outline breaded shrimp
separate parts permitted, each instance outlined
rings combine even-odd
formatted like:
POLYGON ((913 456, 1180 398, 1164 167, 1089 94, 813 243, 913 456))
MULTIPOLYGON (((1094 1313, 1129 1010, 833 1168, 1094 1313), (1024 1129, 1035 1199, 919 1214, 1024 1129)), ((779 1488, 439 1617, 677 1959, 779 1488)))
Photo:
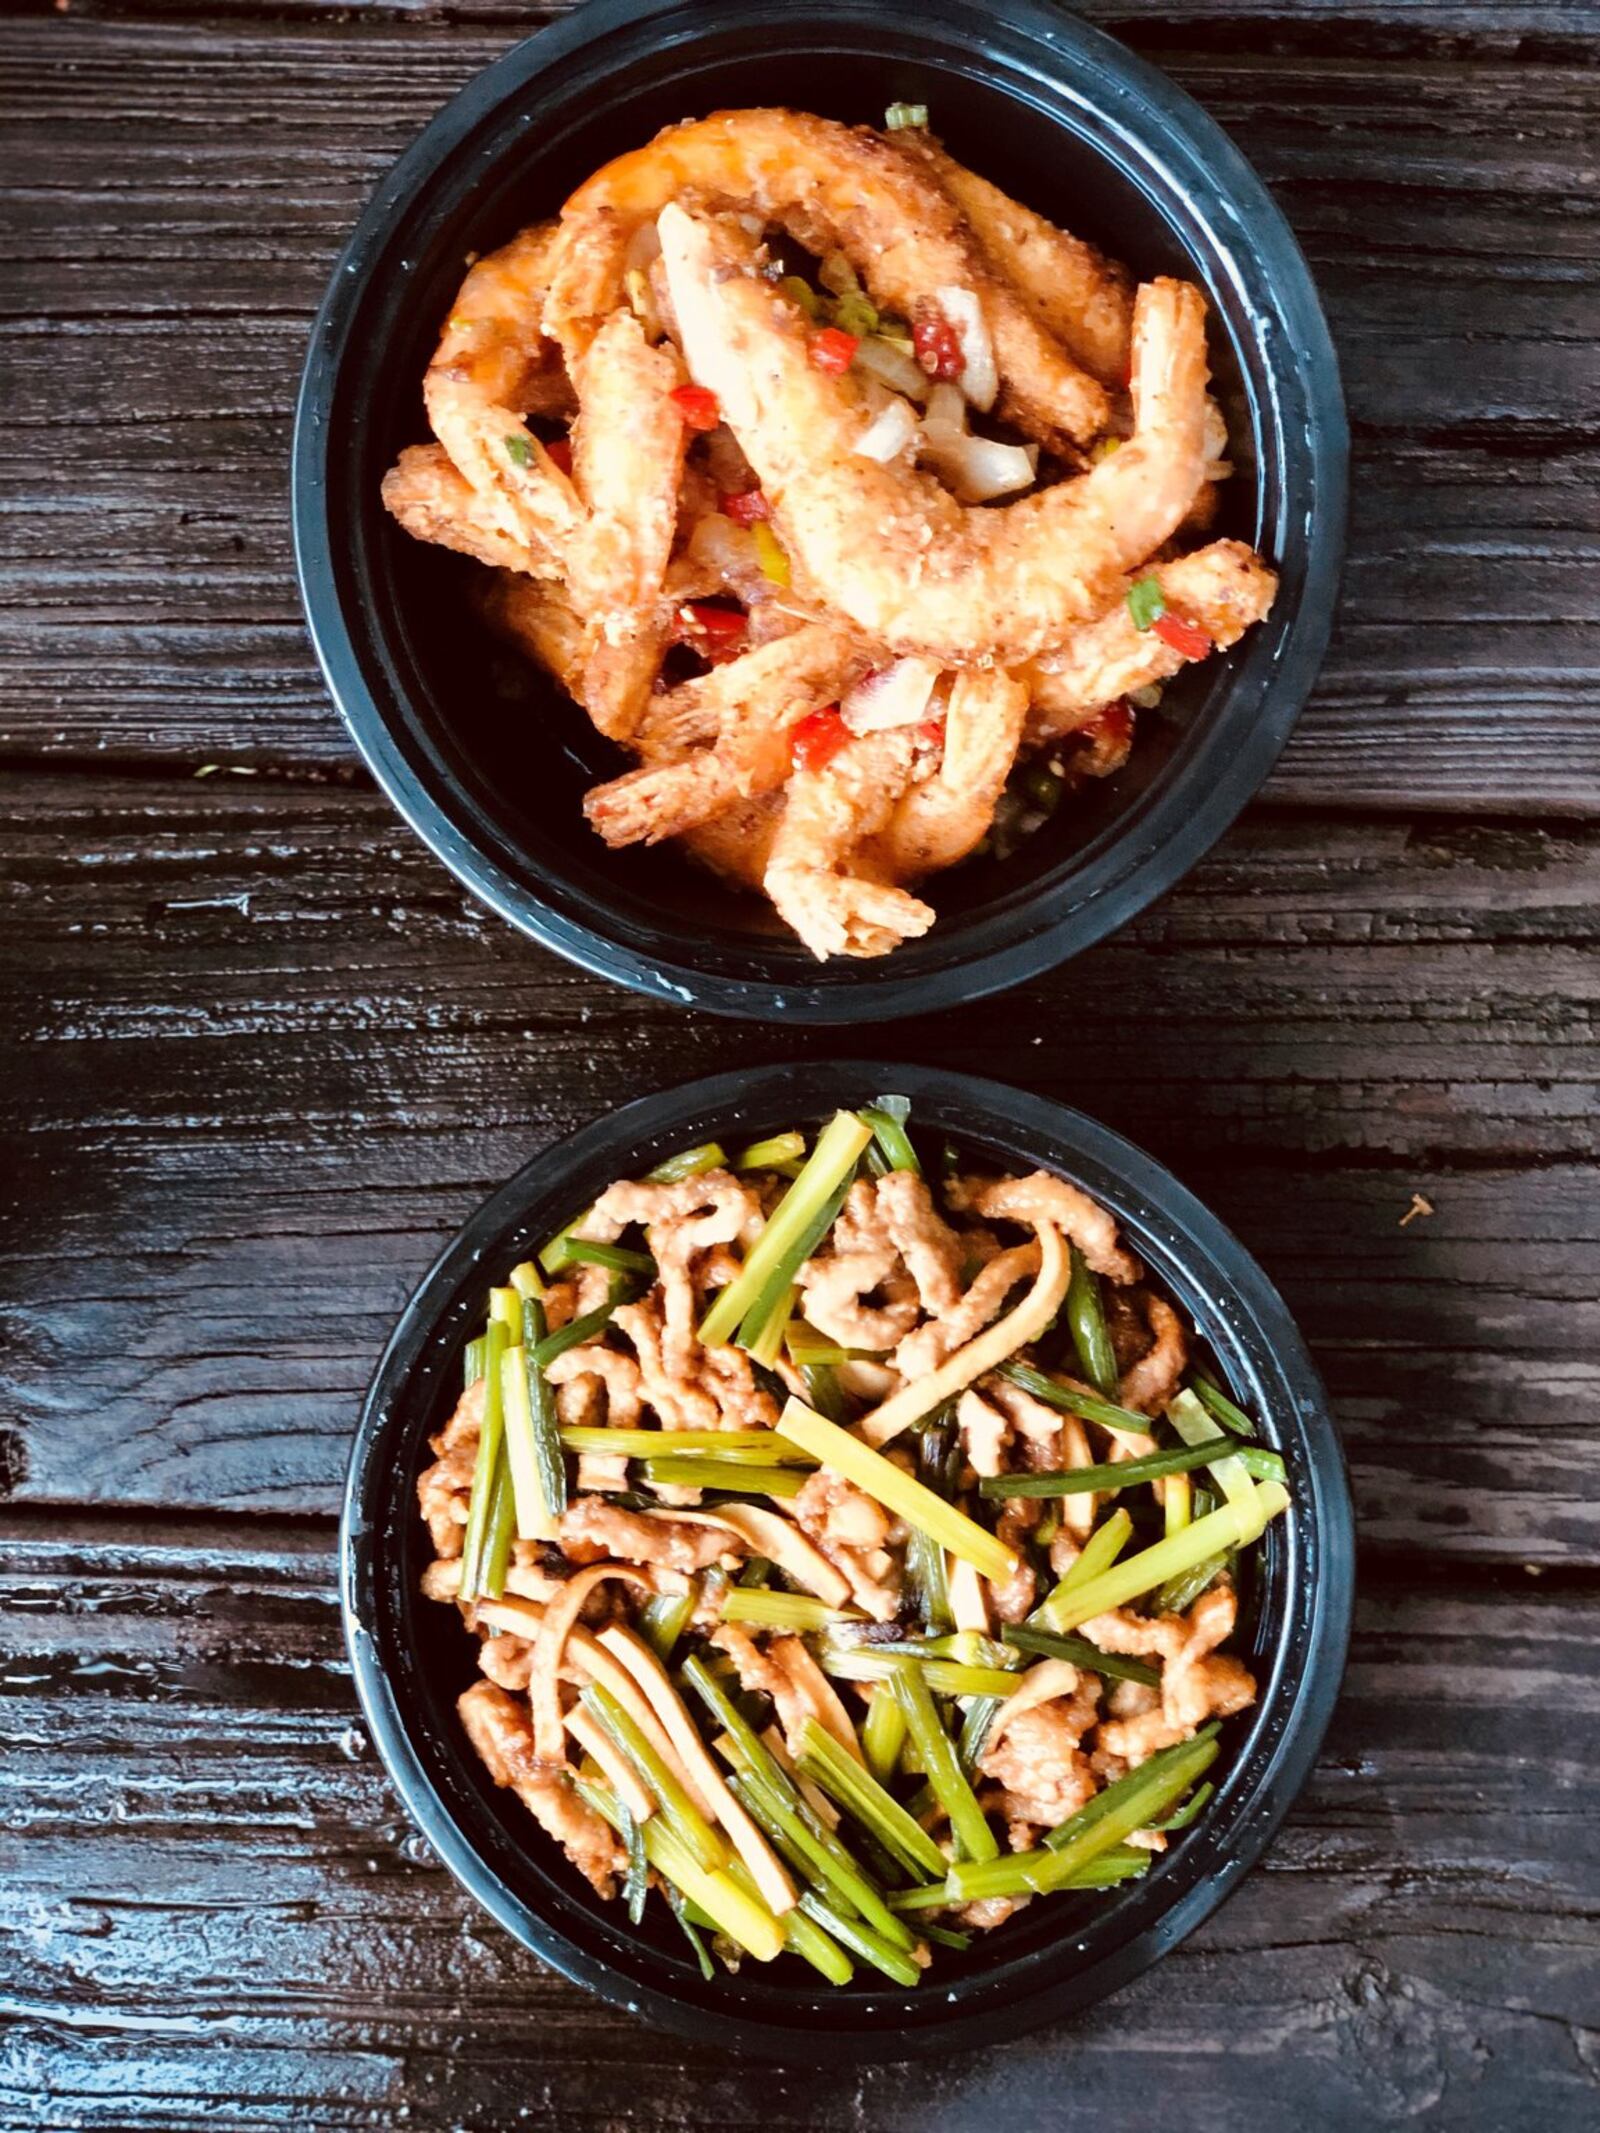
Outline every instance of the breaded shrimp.
POLYGON ((668 640, 662 591, 678 519, 678 495, 684 455, 684 425, 670 394, 681 379, 681 367, 670 352, 650 345, 638 320, 626 309, 606 320, 573 371, 582 409, 573 431, 574 475, 586 515, 567 547, 568 580, 577 604, 588 619, 589 643, 584 701, 600 732, 619 740, 629 737, 647 701, 668 640))
POLYGON ((503 530, 492 510, 485 505, 440 444, 407 446, 383 480, 381 495, 386 507, 404 529, 414 537, 468 556, 492 568, 542 577, 554 577, 557 565, 547 551, 503 530))
POLYGON ((1014 762, 1028 706, 1028 689, 1018 680, 1000 670, 967 669, 955 676, 946 716, 942 762, 934 774, 912 785, 899 801, 876 846, 893 876, 914 880, 957 863, 976 847, 992 823, 994 810, 1014 762))
MULTIPOLYGON (((1000 376, 1000 410, 1026 432, 1056 447, 1087 443, 1107 427, 1110 403, 1102 386, 1081 369, 1004 277, 993 272, 947 193, 931 175, 877 134, 802 113, 772 109, 723 112, 664 130, 650 145, 614 160, 578 189, 565 204, 555 245, 545 325, 573 360, 601 319, 621 301, 628 240, 669 206, 686 198, 776 223, 817 254, 840 249, 853 261, 877 304, 908 317, 939 287, 957 287, 974 295, 992 337, 1000 376)), ((680 299, 668 276, 672 309, 680 299)))
POLYGON ((919 936, 934 922, 934 910, 905 891, 870 877, 869 862, 857 858, 863 846, 883 828, 911 777, 918 742, 912 729, 900 728, 852 739, 819 771, 795 771, 763 884, 777 911, 819 960, 837 954, 864 957, 885 953, 903 939, 919 936))
POLYGON ((501 570, 477 594, 478 609, 495 633, 529 656, 554 677, 569 694, 581 702, 586 651, 584 623, 563 584, 542 581, 501 570))
POLYGON ((1115 392, 1124 389, 1128 378, 1134 290, 1127 269, 1012 198, 952 158, 932 136, 915 128, 890 136, 894 149, 917 160, 951 197, 995 269, 1014 287, 1042 326, 1100 383, 1115 392))
POLYGON ((737 802, 716 818, 681 834, 681 841, 691 858, 727 883, 760 892, 783 807, 782 793, 773 792, 748 801, 737 802))
POLYGON ((460 290, 422 387, 432 430, 502 532, 531 547, 561 551, 579 522, 580 508, 574 488, 526 425, 525 415, 570 403, 570 392, 540 328, 555 224, 546 223, 525 231, 471 268, 460 290))
MULTIPOLYGON (((583 804, 591 824, 612 847, 676 836, 711 819, 734 802, 774 790, 791 775, 791 727, 806 714, 835 700, 848 681, 867 668, 868 653, 850 629, 818 622, 748 653, 673 693, 694 692, 694 719, 714 709, 722 736, 712 748, 651 763, 592 790, 583 804)), ((665 724, 660 716, 650 722, 649 743, 660 746, 665 724)))
MULTIPOLYGON (((1026 737, 1032 746, 1081 729, 1088 710, 1177 673, 1187 658, 1152 630, 1138 630, 1128 610, 1125 585, 1105 613, 1075 630, 1061 645, 1030 663, 1023 673, 1031 695, 1026 737)), ((1269 611, 1278 585, 1275 573, 1243 543, 1223 539, 1184 557, 1151 566, 1145 574, 1157 578, 1170 610, 1200 626, 1218 650, 1231 646, 1269 611)))
POLYGON ((689 371, 717 397, 809 582, 830 602, 896 651, 929 656, 951 666, 976 663, 973 647, 986 647, 986 663, 1016 664, 1061 642, 1073 626, 1105 608, 1118 580, 1173 534, 1204 478, 1206 360, 1203 299, 1191 285, 1163 279, 1140 289, 1134 331, 1134 436, 1087 474, 1001 506, 963 508, 932 475, 877 464, 854 450, 869 417, 861 389, 850 377, 828 377, 811 362, 806 318, 758 273, 754 243, 737 224, 707 222, 669 206, 658 221, 689 371))

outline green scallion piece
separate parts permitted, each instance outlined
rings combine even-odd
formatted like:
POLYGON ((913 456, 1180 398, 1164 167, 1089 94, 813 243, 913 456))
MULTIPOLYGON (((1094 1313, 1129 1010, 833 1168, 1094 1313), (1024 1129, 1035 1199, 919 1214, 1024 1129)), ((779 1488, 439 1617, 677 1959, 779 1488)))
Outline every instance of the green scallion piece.
POLYGON ((806 1142, 804 1134, 797 1130, 790 1130, 752 1143, 736 1153, 732 1162, 733 1171, 740 1173, 778 1168, 789 1163, 803 1162, 806 1154, 806 1142))
POLYGON ((704 1346, 726 1345, 767 1289, 781 1295, 793 1282, 796 1273, 816 1241, 815 1226, 832 1201, 848 1187, 861 1153, 871 1139, 871 1129, 851 1112, 839 1111, 820 1135, 812 1155, 768 1221, 735 1280, 721 1291, 698 1329, 704 1346))
POLYGON ((859 1739, 868 1769, 880 1784, 886 1784, 895 1772, 906 1736, 905 1716, 898 1703, 885 1687, 872 1697, 865 1719, 859 1729, 859 1739))
POLYGON ((1197 1371, 1192 1374, 1193 1389, 1202 1403, 1216 1420, 1239 1436, 1253 1439, 1257 1434, 1257 1428, 1250 1416, 1233 1402, 1224 1391, 1205 1375, 1197 1371))
POLYGON ((799 1905, 782 1916, 781 1922, 790 1951, 805 1960, 831 1983, 837 1986, 847 1984, 854 1975, 854 1966, 842 1947, 821 1921, 822 1911, 810 1916, 799 1905))
POLYGON ((959 1853, 968 1860, 986 1861, 998 1857, 998 1843, 959 1764, 954 1745, 941 1724, 926 1677, 914 1668, 896 1675, 891 1686, 906 1718, 909 1739, 921 1758, 932 1792, 949 1819, 959 1853))
POLYGON ((665 1159, 646 1173, 646 1183, 670 1184, 726 1166, 726 1157, 721 1146, 715 1142, 694 1147, 665 1159))
POLYGON ((970 1781, 975 1775, 995 1718, 1006 1700, 1002 1696, 973 1697, 967 1701, 957 1745, 957 1756, 961 1769, 970 1781))
POLYGON ((804 1471, 792 1466, 758 1466, 711 1458, 661 1457, 643 1461, 644 1475, 651 1484, 714 1489, 743 1495, 790 1499, 799 1495, 808 1477, 804 1471))
POLYGON ((811 1596, 778 1590, 752 1590, 741 1585, 728 1591, 720 1609, 721 1619, 804 1634, 825 1631, 853 1618, 811 1596))
POLYGON ((463 1353, 463 1390, 470 1389, 484 1374, 486 1342, 480 1335, 466 1344, 463 1353))
POLYGON ((1108 1428, 1115 1434, 1149 1437, 1152 1427, 1151 1418, 1139 1412, 1093 1396, 1058 1382, 1033 1366, 1012 1360, 999 1366, 997 1374, 1058 1411, 1070 1413, 1108 1428))
POLYGON ((1126 1604, 1227 1548, 1255 1541, 1269 1520, 1288 1508, 1290 1496, 1282 1484, 1264 1482, 1254 1485, 1249 1503, 1226 1503, 1179 1532, 1117 1562, 1110 1569, 1075 1586, 1065 1595, 1059 1586, 1047 1604, 1048 1626, 1059 1634, 1073 1629, 1096 1615, 1126 1604))
POLYGON ((942 1879, 948 1863, 934 1840, 866 1769, 852 1757, 812 1718, 805 1719, 799 1743, 798 1768, 850 1816, 906 1871, 921 1879, 942 1879))
POLYGON ((924 1922, 920 1929, 922 1938, 927 1941, 960 1952, 966 1952, 972 1946, 973 1934, 966 1932, 937 1926, 924 1922))
POLYGON ((626 1757, 657 1802, 668 1828, 705 1872, 711 1873, 724 1864, 727 1856, 725 1846, 696 1807, 677 1776, 623 1706, 602 1685, 592 1683, 580 1691, 580 1699, 602 1725, 621 1754, 626 1757))
POLYGON ((1141 632, 1147 631, 1166 611, 1167 604, 1159 579, 1153 574, 1147 574, 1133 583, 1127 592, 1126 601, 1129 615, 1135 626, 1141 632))
POLYGON ((911 1103, 904 1096, 886 1095, 875 1098, 870 1105, 862 1107, 860 1116, 872 1129, 875 1138, 891 1169, 921 1175, 921 1165, 907 1131, 911 1103))
POLYGON ((1071 1274, 1066 1301, 1066 1314, 1070 1335, 1084 1375, 1104 1395, 1112 1399, 1118 1390, 1119 1377, 1116 1358, 1104 1313, 1098 1279, 1075 1244, 1071 1248, 1071 1274))
POLYGON ((1185 1614, 1219 1576, 1229 1568, 1233 1559, 1233 1551, 1227 1550, 1205 1558, 1199 1563, 1165 1581, 1158 1589, 1154 1603, 1158 1612, 1165 1614, 1185 1614))
POLYGON ((1192 1823, 1215 1792, 1215 1786, 1208 1780, 1201 1783, 1164 1821, 1147 1825, 1152 1833, 1165 1835, 1178 1833, 1192 1823))
POLYGON ((1132 1535, 1132 1519, 1125 1508, 1118 1508, 1092 1532, 1080 1553, 1064 1575, 1058 1589, 1069 1590, 1108 1569, 1118 1558, 1132 1535))
POLYGON ((1158 1686, 1161 1678, 1159 1670, 1136 1658, 1104 1653, 1088 1639, 1075 1636, 1058 1636, 1023 1625, 1006 1626, 1002 1633, 1006 1643, 1025 1653, 1063 1660, 1081 1669, 1090 1670, 1108 1678, 1133 1681, 1148 1686, 1158 1686))
POLYGON ((844 1347, 830 1340, 801 1318, 792 1320, 786 1330, 786 1345, 792 1360, 799 1369, 815 1365, 839 1367, 853 1361, 879 1361, 883 1358, 879 1351, 844 1347))
POLYGON ((483 1337, 484 1402, 462 1551, 461 1594, 469 1599, 481 1589, 480 1576, 484 1544, 503 1447, 503 1418, 500 1361, 506 1346, 506 1326, 500 1319, 491 1319, 483 1337))
POLYGON ((691 1579, 687 1591, 653 1595, 640 1610, 638 1625, 640 1632, 656 1655, 664 1664, 668 1662, 694 1610, 698 1588, 696 1580, 691 1579))
POLYGON ((864 1961, 903 1987, 910 1988, 921 1983, 922 1971, 912 1958, 879 1933, 875 1932, 858 1917, 853 1917, 813 1889, 807 1889, 799 1896, 799 1909, 812 1921, 864 1961))
POLYGON ((709 1457, 728 1465, 792 1465, 809 1471, 816 1463, 804 1452, 770 1429, 669 1431, 661 1429, 571 1425, 560 1428, 560 1443, 568 1452, 612 1454, 631 1459, 686 1456, 709 1457))
POLYGON ((669 1881, 663 1881, 663 1891, 669 1906, 685 1937, 694 1951, 702 1977, 706 1982, 714 1982, 716 1975, 715 1966, 702 1938, 700 1929, 689 1915, 690 1906, 687 1898, 669 1881))
POLYGON ((515 1501, 511 1479, 502 1446, 478 1570, 476 1590, 484 1597, 496 1599, 502 1595, 516 1532, 515 1501))
POLYGON ((1125 1461, 1100 1463, 1074 1469, 983 1477, 979 1484, 980 1495, 990 1498, 1051 1498, 1119 1489, 1195 1470, 1216 1462, 1216 1447, 1231 1449, 1234 1439, 1210 1430, 1203 1442, 1140 1456, 1125 1461))
POLYGON ((529 1366, 543 1372, 561 1355, 592 1340, 607 1325, 626 1292, 615 1285, 611 1299, 544 1338, 529 1353, 529 1366))
POLYGON ((914 1945, 914 1937, 889 1908, 880 1889, 844 1845, 797 1800, 793 1803, 746 1768, 730 1777, 730 1786, 761 1828, 812 1886, 829 1889, 888 1940, 908 1950, 914 1945))
POLYGON ((657 1272, 655 1260, 646 1252, 609 1244, 568 1237, 564 1249, 565 1263, 593 1264, 618 1273, 634 1274, 653 1281, 657 1272))
POLYGON ((627 1869, 622 1893, 631 1923, 637 1925, 641 1922, 648 1889, 648 1864, 640 1826, 624 1800, 618 1797, 617 1805, 621 1826, 621 1834, 627 1853, 627 1869))

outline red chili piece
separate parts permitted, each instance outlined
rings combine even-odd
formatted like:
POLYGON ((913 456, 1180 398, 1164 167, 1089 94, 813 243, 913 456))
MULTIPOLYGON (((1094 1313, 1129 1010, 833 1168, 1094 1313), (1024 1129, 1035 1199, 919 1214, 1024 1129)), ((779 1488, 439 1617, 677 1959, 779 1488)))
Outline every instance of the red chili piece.
POLYGON ((1193 622, 1169 610, 1154 620, 1151 626, 1154 633, 1167 645, 1187 660, 1198 660, 1205 657, 1212 649, 1212 641, 1208 634, 1193 622))
POLYGON ((965 367, 964 352, 956 330, 937 305, 928 299, 918 304, 912 330, 913 348, 917 363, 927 375, 937 380, 954 381, 962 375, 965 367))
POLYGON ((830 326, 813 333, 810 344, 810 358, 814 367, 828 375, 841 375, 850 368, 860 344, 860 337, 830 326))
POLYGON ((1104 743, 1107 747, 1120 749, 1131 740, 1134 724, 1134 709, 1125 696, 1105 706, 1095 717, 1079 730, 1077 738, 1093 744, 1104 743))
POLYGON ((770 503, 758 487, 739 494, 722 495, 719 499, 719 507, 722 514, 738 525, 747 528, 759 522, 769 521, 772 516, 770 503))
POLYGON ((708 389, 694 385, 684 385, 672 390, 670 397, 679 410, 686 427, 693 431, 708 431, 717 427, 721 420, 719 403, 715 394, 708 389))
POLYGON ((945 738, 946 724, 944 718, 930 718, 922 723, 918 728, 919 737, 931 744, 941 744, 945 738))
POLYGON ((792 758, 796 766, 810 772, 820 771, 852 738, 837 706, 833 705, 813 712, 798 722, 791 733, 792 758))
POLYGON ((687 644, 712 659, 731 656, 743 649, 748 633, 748 617, 741 612, 707 603, 687 603, 679 609, 676 641, 687 644))
POLYGON ((560 438, 545 443, 545 450, 552 463, 564 474, 570 477, 573 470, 573 454, 570 439, 560 438))

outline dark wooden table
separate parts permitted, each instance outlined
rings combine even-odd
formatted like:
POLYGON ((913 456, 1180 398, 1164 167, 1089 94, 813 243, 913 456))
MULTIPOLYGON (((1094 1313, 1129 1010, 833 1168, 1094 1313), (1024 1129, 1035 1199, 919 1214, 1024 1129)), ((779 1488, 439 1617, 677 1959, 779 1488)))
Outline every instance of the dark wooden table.
POLYGON ((333 1511, 360 1387, 411 1283, 471 1205, 538 1147, 646 1083, 836 1043, 652 1008, 550 959, 467 901, 360 774, 307 653, 291 581, 285 501, 289 408, 312 304, 370 185, 441 100, 537 17, 487 2, 64 0, 0 7, 5 359, 0 611, 5 1083, 0 1461, 5 1602, 0 1780, 0 2115, 6 2128, 896 2128, 1430 2125, 1559 2133, 1600 2122, 1600 1497, 1593 1011, 1600 799, 1600 6, 1192 0, 1096 10, 1216 112, 1276 189, 1320 276, 1344 360, 1358 456, 1344 618, 1321 688, 1267 794, 1193 878, 1110 944, 998 1006, 876 1033, 897 1055, 987 1069, 1081 1103, 1151 1147, 1221 1211, 1281 1281, 1320 1355, 1349 1446, 1362 1525, 1362 1590, 1347 1691, 1317 1775, 1264 1865, 1182 1953, 1085 2020, 990 2054, 872 2073, 745 2069, 612 2015, 517 1951, 412 1839, 356 1726, 335 1609, 333 1511))

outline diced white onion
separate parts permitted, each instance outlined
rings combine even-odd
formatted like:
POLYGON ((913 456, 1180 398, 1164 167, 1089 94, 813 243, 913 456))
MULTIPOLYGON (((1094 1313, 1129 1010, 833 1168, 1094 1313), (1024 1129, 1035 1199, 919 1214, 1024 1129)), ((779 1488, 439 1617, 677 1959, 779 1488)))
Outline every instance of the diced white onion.
POLYGON ((954 435, 944 431, 925 434, 920 458, 931 466, 961 503, 980 503, 1027 489, 1035 480, 1037 448, 1016 446, 972 435, 954 435))
POLYGON ((840 698, 840 719, 853 734, 864 734, 920 723, 926 716, 940 670, 935 663, 907 656, 869 675, 840 698))
POLYGON ((935 290, 935 301, 957 335, 963 353, 964 367, 958 382, 967 401, 981 411, 991 409, 998 394, 999 378, 993 342, 975 292, 958 286, 943 286, 935 290))
POLYGON ((941 382, 933 386, 929 394, 924 419, 929 435, 939 434, 949 437, 962 437, 967 431, 966 403, 955 384, 941 382))
POLYGON ((914 412, 905 400, 895 397, 887 400, 866 426, 854 447, 856 454, 881 464, 887 464, 906 450, 917 439, 918 427, 914 412))
POLYGON ((920 403, 929 396, 931 381, 914 360, 881 336, 874 335, 863 338, 856 352, 853 369, 920 403))
POLYGON ((662 248, 659 232, 654 221, 639 224, 628 240, 624 254, 624 269, 646 269, 660 256, 662 248))

